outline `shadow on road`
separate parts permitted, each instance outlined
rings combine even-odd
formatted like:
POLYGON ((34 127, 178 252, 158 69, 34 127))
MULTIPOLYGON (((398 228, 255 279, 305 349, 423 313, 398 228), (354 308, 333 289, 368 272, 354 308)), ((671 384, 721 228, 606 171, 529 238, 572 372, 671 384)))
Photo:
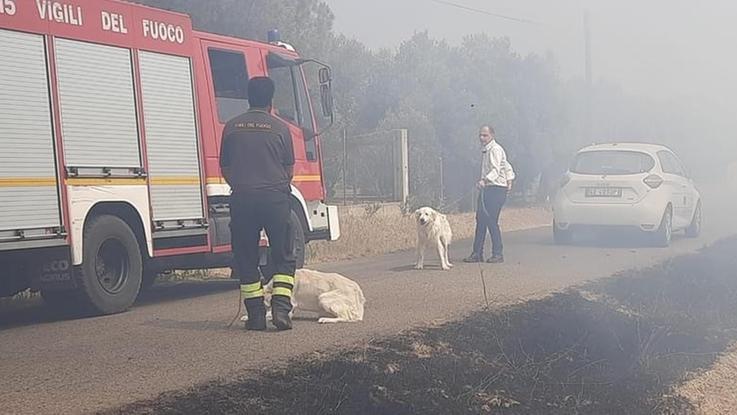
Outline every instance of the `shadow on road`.
MULTIPOLYGON (((46 306, 39 295, 28 299, 10 300, 0 303, 0 330, 53 322, 100 317, 78 312, 61 312, 46 306)), ((230 291, 236 292, 238 288, 238 281, 225 279, 223 280, 195 281, 187 281, 171 283, 161 283, 142 293, 133 307, 140 308, 185 299, 191 299, 230 291)))

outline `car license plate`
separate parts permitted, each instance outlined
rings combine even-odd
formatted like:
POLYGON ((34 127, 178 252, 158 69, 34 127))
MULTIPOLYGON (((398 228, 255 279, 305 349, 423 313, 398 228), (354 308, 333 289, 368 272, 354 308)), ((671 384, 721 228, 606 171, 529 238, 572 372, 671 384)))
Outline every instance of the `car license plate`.
POLYGON ((612 187, 589 187, 585 189, 585 197, 609 197, 613 198, 622 197, 622 188, 612 187))

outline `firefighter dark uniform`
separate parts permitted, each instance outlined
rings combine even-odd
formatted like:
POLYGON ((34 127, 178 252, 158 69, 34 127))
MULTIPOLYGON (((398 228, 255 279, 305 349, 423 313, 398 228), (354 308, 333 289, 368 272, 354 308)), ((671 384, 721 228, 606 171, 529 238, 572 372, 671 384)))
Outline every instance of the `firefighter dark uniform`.
POLYGON ((289 228, 290 214, 290 185, 293 173, 294 157, 292 138, 288 128, 283 122, 262 109, 252 109, 228 122, 223 133, 220 159, 221 167, 232 190, 230 199, 231 233, 234 272, 240 280, 240 288, 249 316, 247 328, 253 330, 262 330, 266 329, 264 295, 259 268, 259 251, 260 232, 263 228, 268 236, 275 273, 273 277, 272 314, 274 325, 281 330, 291 329, 291 321, 289 316, 296 264, 293 247, 293 231, 289 228))

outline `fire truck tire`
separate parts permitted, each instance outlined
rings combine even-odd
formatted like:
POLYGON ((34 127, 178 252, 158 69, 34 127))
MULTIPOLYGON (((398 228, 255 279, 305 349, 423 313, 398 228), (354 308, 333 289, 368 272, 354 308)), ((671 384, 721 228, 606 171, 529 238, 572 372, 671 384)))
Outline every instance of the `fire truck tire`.
POLYGON ((125 311, 131 307, 139 293, 142 282, 143 264, 142 256, 136 236, 126 222, 116 216, 108 215, 100 215, 90 220, 85 229, 84 235, 83 262, 76 277, 79 289, 80 298, 91 312, 95 314, 112 314, 125 311))
POLYGON ((145 266, 144 266, 140 291, 145 292, 149 291, 154 285, 160 273, 153 269, 149 269, 145 266))

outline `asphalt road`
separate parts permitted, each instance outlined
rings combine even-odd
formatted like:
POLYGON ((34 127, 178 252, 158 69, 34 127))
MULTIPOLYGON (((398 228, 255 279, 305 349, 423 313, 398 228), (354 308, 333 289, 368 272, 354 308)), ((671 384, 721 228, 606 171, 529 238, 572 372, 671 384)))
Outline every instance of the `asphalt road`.
POLYGON ((229 329, 227 325, 236 313, 238 294, 236 282, 183 283, 170 286, 157 286, 129 312, 113 316, 75 320, 61 320, 35 301, 0 309, 0 413, 25 414, 48 414, 89 412, 118 406, 138 400, 154 398, 160 393, 189 387, 210 380, 235 376, 311 352, 356 346, 374 337, 396 334, 413 327, 436 324, 457 318, 479 309, 485 303, 479 271, 484 273, 490 303, 497 306, 530 299, 593 279, 610 276, 624 270, 657 264, 670 257, 692 252, 714 241, 737 233, 737 220, 731 218, 735 205, 707 208, 704 234, 696 240, 679 237, 669 249, 653 248, 626 241, 598 242, 573 246, 554 246, 547 228, 508 234, 506 238, 506 263, 502 265, 467 265, 459 260, 469 252, 469 241, 460 242, 452 248, 451 259, 457 265, 450 273, 438 270, 437 261, 428 261, 433 268, 420 272, 412 269, 414 254, 408 252, 316 266, 320 270, 339 272, 360 282, 367 300, 365 321, 357 324, 321 325, 310 319, 299 319, 291 332, 246 333, 239 323, 229 329))

